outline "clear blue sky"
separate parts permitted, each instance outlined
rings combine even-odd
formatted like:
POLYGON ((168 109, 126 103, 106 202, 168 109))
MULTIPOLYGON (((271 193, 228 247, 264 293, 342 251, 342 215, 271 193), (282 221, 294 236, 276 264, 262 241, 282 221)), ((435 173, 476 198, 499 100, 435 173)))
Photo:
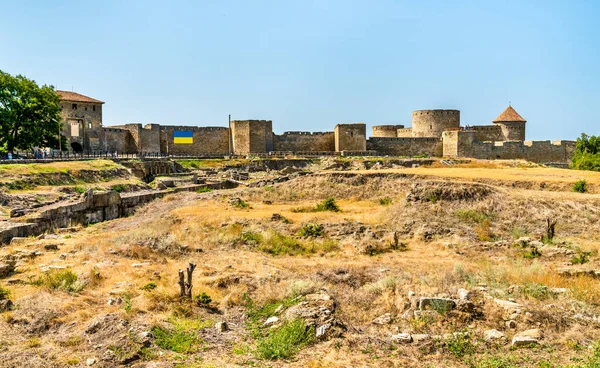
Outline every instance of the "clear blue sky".
POLYGON ((442 108, 461 109, 462 125, 489 124, 512 100, 512 105, 528 122, 528 139, 574 139, 582 132, 600 135, 600 1, 390 1, 382 0, 360 1, 285 1, 200 1, 70 1, 54 0, 22 1, 0 0, 0 69, 13 74, 22 74, 60 89, 72 90, 104 101, 104 124, 111 125, 133 122, 187 125, 226 125, 228 113, 235 119, 272 119, 275 132, 291 130, 331 131, 336 123, 362 121, 370 125, 391 124, 410 124, 412 110, 442 108))

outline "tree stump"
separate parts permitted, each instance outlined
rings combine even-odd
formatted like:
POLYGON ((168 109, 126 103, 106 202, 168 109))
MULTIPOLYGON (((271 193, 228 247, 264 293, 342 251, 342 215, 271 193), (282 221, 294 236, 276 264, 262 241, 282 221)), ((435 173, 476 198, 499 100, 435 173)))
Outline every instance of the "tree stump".
POLYGON ((192 276, 193 272, 197 265, 189 262, 189 266, 186 268, 187 278, 186 282, 185 277, 184 271, 180 269, 178 273, 179 279, 178 283, 180 287, 180 297, 187 297, 192 298, 192 286, 193 288, 192 280, 192 276))
POLYGON ((552 241, 555 235, 555 227, 557 223, 557 220, 552 221, 548 216, 547 221, 547 232, 546 237, 548 241, 552 241))

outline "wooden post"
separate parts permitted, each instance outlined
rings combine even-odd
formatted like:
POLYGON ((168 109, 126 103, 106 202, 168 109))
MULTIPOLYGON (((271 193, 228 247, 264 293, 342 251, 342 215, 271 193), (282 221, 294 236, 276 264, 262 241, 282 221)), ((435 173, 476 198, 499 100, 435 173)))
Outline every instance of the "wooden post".
POLYGON ((553 239, 555 235, 555 227, 557 223, 557 220, 551 221, 551 220, 548 216, 547 221, 547 240, 549 241, 553 240, 553 239))
POLYGON ((183 270, 180 269, 178 273, 179 275, 179 279, 178 283, 180 286, 180 296, 183 297, 185 296, 185 287, 184 274, 183 270))

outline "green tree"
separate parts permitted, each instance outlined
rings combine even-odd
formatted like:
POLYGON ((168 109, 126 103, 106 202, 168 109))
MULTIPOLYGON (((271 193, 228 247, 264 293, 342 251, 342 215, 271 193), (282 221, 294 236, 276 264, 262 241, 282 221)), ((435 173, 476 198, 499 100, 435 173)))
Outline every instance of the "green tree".
POLYGON ((53 86, 44 85, 40 87, 36 82, 21 75, 13 76, 0 70, 0 148, 9 152, 19 149, 28 150, 35 146, 58 148, 58 135, 61 129, 59 96, 55 92, 53 86))
POLYGON ((600 136, 589 136, 584 133, 577 140, 574 155, 573 155, 571 167, 575 169, 584 170, 600 171, 600 136))

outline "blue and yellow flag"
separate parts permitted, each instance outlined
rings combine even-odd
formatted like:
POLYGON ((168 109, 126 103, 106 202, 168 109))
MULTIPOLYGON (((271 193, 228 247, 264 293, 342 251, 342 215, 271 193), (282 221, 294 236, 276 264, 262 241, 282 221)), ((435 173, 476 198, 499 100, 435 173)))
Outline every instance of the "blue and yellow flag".
POLYGON ((174 144, 193 144, 193 132, 191 131, 174 131, 174 144))

